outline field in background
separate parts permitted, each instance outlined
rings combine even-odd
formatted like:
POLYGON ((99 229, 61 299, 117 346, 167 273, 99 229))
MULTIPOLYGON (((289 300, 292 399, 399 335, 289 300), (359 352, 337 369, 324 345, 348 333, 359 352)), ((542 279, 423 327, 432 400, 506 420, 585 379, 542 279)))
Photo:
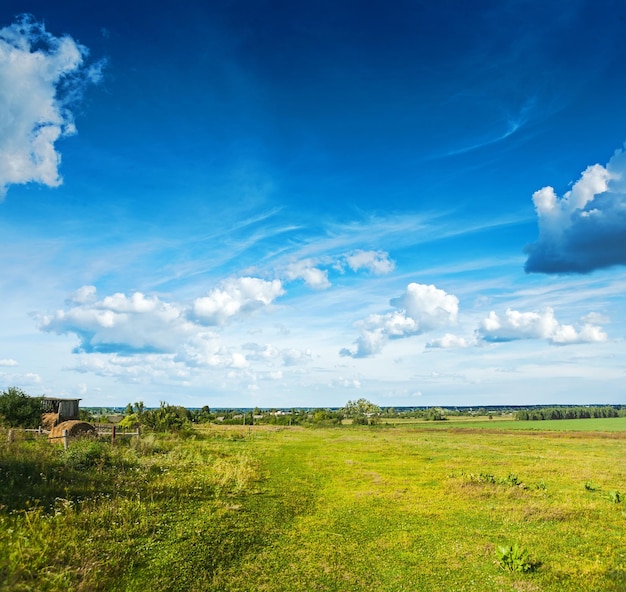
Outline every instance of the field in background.
POLYGON ((623 418, 600 420, 572 420, 582 431, 566 431, 568 421, 519 422, 490 420, 411 423, 396 427, 349 427, 322 429, 200 426, 190 438, 148 435, 111 446, 105 442, 75 443, 66 453, 44 441, 8 443, 0 433, 0 590, 135 590, 280 591, 445 590, 594 591, 609 592, 626 590, 626 503, 620 501, 626 492, 626 427, 623 418), (497 546, 517 544, 528 551, 529 572, 504 570, 498 561, 497 546))
POLYGON ((484 417, 453 416, 444 421, 430 421, 419 418, 382 419, 381 421, 387 425, 404 426, 413 426, 424 428, 444 429, 459 428, 500 429, 510 430, 533 431, 571 431, 626 432, 626 417, 607 418, 571 419, 531 421, 516 421, 513 416, 495 416, 491 419, 484 417))

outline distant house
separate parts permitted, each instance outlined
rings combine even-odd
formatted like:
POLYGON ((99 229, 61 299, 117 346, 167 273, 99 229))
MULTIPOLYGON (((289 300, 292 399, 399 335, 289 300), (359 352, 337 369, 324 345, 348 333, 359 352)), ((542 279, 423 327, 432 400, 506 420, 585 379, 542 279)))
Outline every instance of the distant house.
POLYGON ((82 399, 65 399, 49 397, 43 397, 42 406, 42 410, 43 414, 54 414, 58 415, 57 424, 67 420, 79 419, 79 401, 82 399))

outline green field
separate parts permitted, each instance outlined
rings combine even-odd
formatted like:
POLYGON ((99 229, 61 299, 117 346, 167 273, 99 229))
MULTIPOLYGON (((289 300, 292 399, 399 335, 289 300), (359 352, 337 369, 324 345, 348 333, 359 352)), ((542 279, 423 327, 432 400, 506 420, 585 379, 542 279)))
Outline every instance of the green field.
POLYGON ((551 422, 436 422, 392 426, 321 429, 196 427, 191 438, 149 435, 126 443, 74 443, 66 453, 41 440, 8 442, 0 433, 0 590, 30 590, 363 591, 626 591, 626 453, 626 426, 622 418, 602 420, 573 420, 579 430, 571 431, 566 420, 551 422), (497 546, 515 544, 526 550, 525 571, 509 570, 499 562, 497 546))
POLYGON ((445 421, 428 421, 424 419, 382 419, 385 424, 405 427, 412 426, 423 428, 444 429, 449 430, 453 428, 468 428, 518 430, 529 431, 550 431, 619 432, 626 431, 626 417, 607 418, 571 419, 535 421, 517 421, 512 417, 500 417, 496 416, 492 419, 461 416, 451 418, 445 421))

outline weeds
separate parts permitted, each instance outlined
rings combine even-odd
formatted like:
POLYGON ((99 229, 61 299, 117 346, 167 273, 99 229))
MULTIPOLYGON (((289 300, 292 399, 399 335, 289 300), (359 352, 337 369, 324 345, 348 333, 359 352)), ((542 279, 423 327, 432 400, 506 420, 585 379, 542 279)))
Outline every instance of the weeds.
MULTIPOLYGON (((511 487, 518 487, 522 490, 527 488, 526 484, 519 480, 515 474, 511 473, 505 477, 497 478, 492 474, 486 473, 461 473, 462 479, 466 482, 474 484, 480 484, 501 485, 511 487)), ((545 484, 542 480, 537 487, 539 489, 546 489, 545 484)))
POLYGON ((88 438, 83 438, 75 441, 68 449, 64 451, 63 460, 65 466, 75 469, 97 468, 102 469, 105 465, 110 464, 111 458, 110 445, 88 438))
POLYGON ((498 545, 496 552, 500 567, 506 570, 527 573, 535 570, 537 566, 537 563, 532 561, 529 556, 527 550, 521 547, 517 543, 513 545, 498 545))
POLYGON ((611 490, 613 491, 609 491, 608 496, 609 500, 613 503, 617 504, 622 502, 624 498, 624 496, 620 491, 616 490, 611 490))

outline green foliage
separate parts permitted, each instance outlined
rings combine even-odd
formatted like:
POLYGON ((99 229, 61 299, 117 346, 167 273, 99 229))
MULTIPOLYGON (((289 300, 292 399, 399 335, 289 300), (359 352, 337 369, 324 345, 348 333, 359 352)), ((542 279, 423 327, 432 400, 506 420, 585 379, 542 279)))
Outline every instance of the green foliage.
POLYGON ((516 543, 513 545, 498 545, 497 550, 497 556, 500 566, 504 569, 511 571, 523 572, 525 573, 535 570, 536 564, 532 562, 527 551, 516 543))
POLYGON ((111 455, 110 450, 110 445, 90 438, 84 438, 73 441, 69 448, 63 452, 63 461, 66 466, 75 469, 83 469, 96 467, 100 468, 109 463, 111 455))
POLYGON ((140 417, 136 413, 132 412, 124 416, 117 425, 122 429, 135 429, 141 425, 140 417))
POLYGON ((515 419, 525 421, 532 420, 536 421, 547 420, 579 419, 600 418, 614 418, 620 416, 620 411, 615 406, 573 406, 551 407, 544 407, 533 409, 522 409, 515 414, 515 419))
POLYGON ((79 419, 86 422, 91 423, 95 422, 95 417, 89 410, 80 408, 82 409, 79 409, 79 419))
POLYGON ((302 424, 309 427, 333 427, 340 426, 343 416, 341 412, 335 412, 328 409, 317 409, 311 414, 309 414, 302 424))
POLYGON ((175 406, 162 402, 159 408, 146 410, 136 414, 141 424, 157 432, 179 432, 191 430, 190 413, 185 407, 179 406, 175 406))
MULTIPOLYGON (((515 474, 511 473, 504 477, 496 478, 493 474, 487 473, 462 473, 462 476, 465 481, 470 483, 481 484, 502 485, 510 487, 518 487, 522 489, 526 489, 526 484, 518 479, 518 478, 515 474)), ((536 489, 546 489, 545 483, 542 480, 536 487, 536 489)))
POLYGON ((624 498, 624 496, 620 491, 616 490, 611 490, 613 491, 609 491, 608 495, 610 501, 617 504, 622 502, 624 498))
POLYGON ((363 398, 356 401, 348 401, 341 411, 344 416, 349 418, 372 415, 380 415, 381 411, 380 407, 363 398))
POLYGON ((191 421, 198 423, 208 423, 212 421, 216 418, 216 415, 212 413, 209 406, 205 405, 199 410, 191 411, 191 421))
POLYGON ((192 413, 184 407, 171 405, 161 401, 160 407, 155 409, 146 409, 143 402, 141 401, 133 404, 128 403, 125 409, 125 415, 119 423, 119 427, 123 429, 134 429, 140 426, 144 426, 156 432, 184 432, 191 429, 191 421, 193 417, 192 413))
POLYGON ((426 412, 424 418, 429 421, 444 421, 448 418, 445 417, 443 409, 437 407, 434 408, 429 408, 426 412))
POLYGON ((373 425, 380 422, 381 411, 380 407, 363 398, 356 401, 349 401, 340 411, 341 415, 352 420, 352 425, 373 425))
POLYGON ((30 397, 20 389, 15 387, 10 387, 0 394, 0 423, 10 427, 35 428, 41 424, 42 408, 42 397, 30 397))

